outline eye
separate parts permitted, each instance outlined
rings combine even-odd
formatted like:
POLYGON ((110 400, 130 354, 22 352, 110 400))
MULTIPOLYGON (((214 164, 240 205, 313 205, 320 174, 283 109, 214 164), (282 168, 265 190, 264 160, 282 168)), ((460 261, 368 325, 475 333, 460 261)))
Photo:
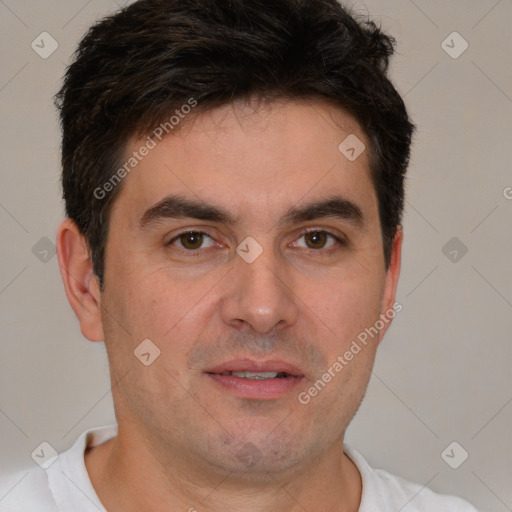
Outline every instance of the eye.
POLYGON ((185 250, 192 251, 197 251, 197 250, 210 247, 214 245, 214 241, 212 237, 203 232, 195 231, 189 231, 181 233, 170 240, 168 245, 175 245, 180 248, 185 250))
POLYGON ((296 243, 297 247, 302 247, 307 249, 318 250, 323 250, 330 249, 338 243, 340 243, 339 238, 330 233, 326 231, 318 230, 313 230, 304 234, 300 237, 296 243))

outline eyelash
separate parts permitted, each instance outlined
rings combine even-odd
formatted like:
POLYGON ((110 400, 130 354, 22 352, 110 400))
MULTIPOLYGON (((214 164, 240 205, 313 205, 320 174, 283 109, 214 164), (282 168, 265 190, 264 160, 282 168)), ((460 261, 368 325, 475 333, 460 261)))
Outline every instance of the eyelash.
MULTIPOLYGON (((302 232, 296 240, 298 240, 310 233, 324 233, 330 237, 342 247, 345 247, 347 244, 346 240, 325 229, 312 227, 302 232)), ((166 245, 171 246, 182 236, 190 233, 203 235, 209 238, 215 242, 215 239, 206 232, 198 230, 187 230, 179 233, 172 238, 166 245)), ((302 248, 302 249, 319 255, 330 254, 340 249, 336 244, 335 246, 325 249, 320 249, 302 248)), ((176 247, 179 251, 183 252, 192 257, 198 255, 202 252, 212 248, 200 249, 184 249, 176 247)))
POLYGON ((321 255, 329 255, 337 251, 341 248, 347 246, 347 243, 345 239, 335 234, 330 231, 325 229, 312 227, 307 229, 296 239, 298 240, 306 235, 310 233, 323 233, 327 235, 333 239, 337 244, 330 248, 324 249, 316 249, 306 248, 305 250, 321 255))

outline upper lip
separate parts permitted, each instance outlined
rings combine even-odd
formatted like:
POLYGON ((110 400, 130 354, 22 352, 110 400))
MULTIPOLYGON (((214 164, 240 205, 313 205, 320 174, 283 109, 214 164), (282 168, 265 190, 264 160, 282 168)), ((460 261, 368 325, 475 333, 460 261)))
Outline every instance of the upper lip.
POLYGON ((295 366, 283 360, 267 360, 259 361, 248 359, 238 359, 225 362, 206 370, 206 373, 219 374, 226 372, 278 372, 283 372, 293 376, 300 377, 304 376, 303 372, 295 366))

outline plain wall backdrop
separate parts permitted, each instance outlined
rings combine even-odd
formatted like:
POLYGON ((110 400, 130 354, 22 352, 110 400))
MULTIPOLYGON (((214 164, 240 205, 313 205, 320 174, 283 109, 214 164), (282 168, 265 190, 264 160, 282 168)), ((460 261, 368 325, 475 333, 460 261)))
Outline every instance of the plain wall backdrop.
MULTIPOLYGON (((392 62, 391 75, 418 126, 408 178, 402 274, 397 299, 403 306, 381 345, 367 395, 347 434, 347 443, 360 451, 373 464, 442 492, 461 495, 483 510, 503 512, 512 510, 512 204, 512 2, 508 0, 373 0, 366 2, 348 2, 358 13, 368 13, 398 40, 397 53, 392 62)), ((2 242, 0 274, 1 341, 0 370, 0 465, 2 474, 33 466, 31 452, 44 440, 60 452, 68 448, 85 428, 115 422, 104 345, 84 340, 64 295, 53 244, 63 210, 59 180, 59 128, 52 99, 79 40, 93 21, 119 8, 120 2, 93 0, 0 0, 1 67, 0 72, 1 160, 0 219, 2 242)), ((0 501, 16 481, 0 491, 0 501)))

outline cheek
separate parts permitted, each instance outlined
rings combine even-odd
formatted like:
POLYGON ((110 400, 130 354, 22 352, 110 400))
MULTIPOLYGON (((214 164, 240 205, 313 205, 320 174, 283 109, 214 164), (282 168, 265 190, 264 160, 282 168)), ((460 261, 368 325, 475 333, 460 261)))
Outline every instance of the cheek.
POLYGON ((127 321, 132 338, 140 339, 149 338, 162 347, 171 348, 170 345, 179 342, 180 350, 192 339, 196 338, 199 331, 211 315, 212 299, 215 295, 215 284, 220 280, 214 276, 203 277, 197 284, 174 273, 172 275, 165 269, 157 268, 137 279, 125 279, 123 289, 119 289, 117 294, 120 305, 120 316, 127 321))
POLYGON ((333 345, 337 348, 351 342, 362 331, 377 321, 380 313, 380 306, 383 290, 383 281, 382 277, 365 273, 350 278, 343 276, 338 279, 333 278, 323 287, 310 288, 303 292, 307 298, 305 302, 318 317, 317 321, 324 325, 325 329, 332 335, 333 345))

